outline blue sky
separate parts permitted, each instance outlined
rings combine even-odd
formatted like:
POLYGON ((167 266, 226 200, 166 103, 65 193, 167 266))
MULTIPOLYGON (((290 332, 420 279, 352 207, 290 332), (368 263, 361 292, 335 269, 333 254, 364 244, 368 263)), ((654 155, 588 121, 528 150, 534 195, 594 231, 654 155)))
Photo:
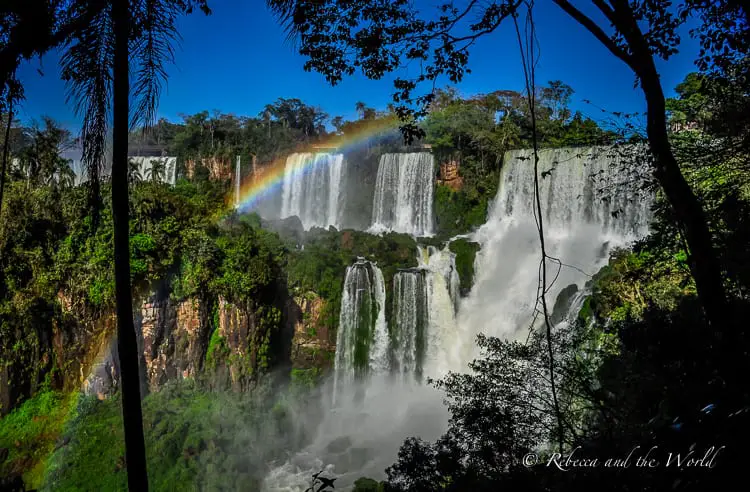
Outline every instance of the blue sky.
MULTIPOLYGON (((352 76, 333 88, 318 73, 305 73, 302 67, 304 60, 286 40, 285 33, 260 0, 214 0, 209 2, 214 13, 208 17, 197 13, 180 20, 179 29, 183 39, 177 50, 175 64, 168 67, 169 79, 162 96, 158 114, 171 120, 180 120, 180 114, 190 114, 203 110, 214 110, 241 115, 257 115, 264 105, 280 97, 297 97, 312 105, 320 106, 332 116, 356 117, 354 106, 360 100, 382 110, 390 100, 392 77, 374 82, 360 75, 352 76)), ((625 65, 614 57, 591 35, 554 6, 545 2, 538 5, 535 14, 540 51, 537 84, 556 79, 562 80, 575 89, 572 106, 597 119, 603 113, 582 101, 587 99, 597 106, 613 111, 631 112, 645 110, 642 92, 634 87, 634 77, 625 65)), ((508 23, 497 32, 477 42, 471 53, 469 65, 472 71, 458 87, 463 95, 502 89, 522 90, 523 82, 518 46, 512 24, 508 23)), ((27 121, 45 114, 53 117, 72 130, 80 128, 79 120, 65 101, 65 85, 60 79, 57 54, 53 53, 24 65, 19 74, 26 90, 26 99, 19 113, 20 120, 27 121)), ((693 62, 699 46, 684 30, 681 52, 659 66, 665 90, 668 96, 688 72, 695 70, 693 62)))

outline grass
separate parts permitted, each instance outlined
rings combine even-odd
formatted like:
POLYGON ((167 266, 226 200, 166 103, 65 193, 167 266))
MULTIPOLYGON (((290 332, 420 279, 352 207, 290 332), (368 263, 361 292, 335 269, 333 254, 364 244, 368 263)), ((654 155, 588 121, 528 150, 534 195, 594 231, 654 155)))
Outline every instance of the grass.
POLYGON ((8 457, 0 466, 0 475, 5 476, 21 475, 28 488, 39 488, 43 481, 48 459, 63 431, 66 423, 74 410, 77 399, 74 394, 65 394, 44 389, 0 420, 0 448, 8 449, 8 457))

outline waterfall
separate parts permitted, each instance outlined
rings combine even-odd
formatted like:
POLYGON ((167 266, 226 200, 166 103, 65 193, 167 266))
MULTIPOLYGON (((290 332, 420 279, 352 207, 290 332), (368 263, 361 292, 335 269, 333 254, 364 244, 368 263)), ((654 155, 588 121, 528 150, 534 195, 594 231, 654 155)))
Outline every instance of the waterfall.
POLYGON ((292 216, 298 216, 305 228, 318 227, 338 226, 343 164, 343 154, 316 153, 294 153, 287 157, 283 182, 281 219, 292 216))
POLYGON ((423 373, 432 377, 444 375, 447 371, 445 347, 454 336, 456 328, 455 314, 457 309, 459 277, 455 265, 455 255, 446 248, 440 251, 431 246, 424 248, 418 246, 417 257, 418 267, 397 272, 393 280, 394 295, 393 299, 394 325, 391 330, 392 344, 392 370, 401 376, 402 381, 421 381, 423 373))
POLYGON ((449 251, 447 245, 442 251, 432 246, 425 248, 418 247, 418 257, 419 267, 425 271, 426 295, 428 309, 427 324, 427 348, 425 352, 425 372, 432 377, 443 377, 450 368, 447 349, 455 343, 456 329, 456 308, 458 304, 458 289, 459 279, 455 264, 455 254, 449 251))
MULTIPOLYGON (((574 283, 580 287, 608 261, 610 251, 616 247, 622 247, 647 234, 653 197, 640 191, 626 171, 633 167, 631 157, 604 147, 568 148, 539 151, 540 194, 545 230, 545 239, 548 256, 559 260, 547 259, 548 279, 557 279, 548 289, 547 299, 550 306, 562 288, 574 283)), ((458 342, 452 349, 453 369, 460 370, 477 355, 474 345, 475 335, 480 332, 497 337, 515 339, 525 337, 533 323, 536 304, 541 253, 535 219, 533 153, 528 150, 506 152, 498 195, 487 221, 474 235, 473 240, 482 244, 475 261, 476 281, 468 297, 462 301, 458 317, 458 342)), ((629 147, 631 155, 639 153, 640 147, 629 147)), ((648 166, 641 166, 642 172, 648 172, 648 166)))
POLYGON ((373 338, 369 356, 370 373, 385 373, 388 369, 388 355, 389 337, 385 314, 385 306, 386 300, 385 283, 382 271, 377 267, 375 263, 371 263, 374 279, 374 296, 378 310, 375 322, 373 338))
POLYGON ((421 377, 425 345, 425 327, 428 315, 428 306, 424 270, 418 269, 411 269, 398 272, 394 275, 393 317, 392 340, 392 370, 400 375, 403 382, 410 382, 421 377))
POLYGON ((425 152, 418 153, 391 153, 381 155, 376 179, 371 230, 375 232, 392 231, 406 233, 418 236, 428 236, 432 234, 433 220, 432 216, 434 164, 432 154, 425 152))
POLYGON ((372 371, 380 371, 386 367, 387 347, 387 330, 384 311, 385 305, 385 289, 382 272, 375 264, 360 258, 346 270, 337 337, 335 364, 334 399, 341 387, 354 381, 363 379, 372 371))
POLYGON ((239 207, 240 202, 241 168, 241 156, 237 155, 236 158, 235 181, 235 207, 239 207))
MULTIPOLYGON (((455 265, 455 255, 447 248, 418 248, 417 267, 398 271, 393 278, 392 312, 389 321, 391 371, 399 375, 395 380, 375 374, 358 387, 356 381, 351 385, 364 395, 356 405, 352 398, 328 412, 310 445, 271 473, 262 487, 268 491, 303 491, 309 484, 309 475, 325 467, 345 489, 361 476, 382 479, 384 468, 395 462, 400 445, 407 436, 417 436, 431 442, 444 432, 449 418, 440 394, 427 385, 413 384, 422 374, 440 378, 447 370, 466 371, 466 365, 476 357, 475 340, 477 332, 508 339, 524 338, 534 319, 541 252, 534 214, 533 167, 530 150, 507 152, 499 189, 486 223, 469 238, 482 246, 475 259, 475 283, 468 297, 459 301, 459 280, 455 265), (340 447, 345 450, 334 454, 331 449, 340 447)), ((555 316, 555 330, 566 328, 575 318, 589 292, 583 285, 607 261, 612 248, 626 245, 648 233, 653 197, 636 189, 641 179, 622 174, 623 169, 634 168, 632 160, 600 147, 589 148, 544 150, 540 152, 540 188, 548 256, 559 260, 548 260, 548 303, 551 307, 564 287, 575 291, 555 316)), ((415 196, 407 194, 403 173, 414 175, 418 154, 391 154, 381 157, 372 222, 389 229, 418 234, 413 220, 408 229, 396 220, 402 209, 421 210, 417 203, 404 204, 415 196)), ((347 270, 336 358, 336 372, 354 358, 350 335, 358 331, 351 320, 378 301, 372 291, 377 277, 367 262, 361 260, 347 270), (368 293, 356 299, 358 292, 368 293)), ((366 328, 364 339, 373 346, 359 364, 372 372, 375 342, 366 328)), ((649 166, 639 167, 646 174, 649 166)))

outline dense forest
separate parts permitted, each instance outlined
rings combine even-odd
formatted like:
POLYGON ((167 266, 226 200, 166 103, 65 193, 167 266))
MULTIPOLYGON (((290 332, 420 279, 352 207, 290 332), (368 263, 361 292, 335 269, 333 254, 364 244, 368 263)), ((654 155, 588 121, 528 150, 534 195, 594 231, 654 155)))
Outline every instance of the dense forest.
MULTIPOLYGON (((119 264, 117 188, 126 177, 127 259, 136 342, 137 376, 149 486, 155 490, 262 490, 269 473, 316 438, 316 427, 332 410, 325 401, 336 368, 337 342, 350 267, 364 260, 380 266, 385 292, 397 291, 398 275, 423 267, 417 253, 429 249, 450 251, 458 274, 460 303, 472 293, 482 243, 476 234, 490 217, 513 150, 603 149, 625 164, 619 182, 654 197, 648 235, 612 252, 583 288, 568 285, 544 310, 555 330, 531 329, 523 341, 478 335, 479 356, 464 371, 421 382, 442 391, 449 416, 445 432, 435 440, 407 436, 384 476, 357 478, 354 491, 572 490, 604 483, 617 490, 703 490, 728 488, 741 477, 744 439, 750 427, 750 404, 744 371, 748 366, 750 203, 750 139, 747 8, 728 2, 686 2, 685 15, 694 14, 703 22, 702 52, 696 67, 663 102, 668 149, 704 216, 723 291, 720 317, 714 317, 694 237, 659 166, 653 115, 612 113, 592 106, 591 116, 570 109, 574 89, 558 79, 524 92, 501 90, 469 96, 450 86, 432 91, 410 112, 399 102, 381 110, 357 102, 357 119, 348 121, 295 98, 279 98, 253 117, 205 111, 174 121, 139 122, 126 133, 128 155, 154 150, 177 159, 177 184, 166 183, 159 164, 144 173, 132 161, 123 169, 116 156, 100 170, 90 164, 110 143, 74 136, 48 116, 36 122, 19 122, 13 106, 23 94, 12 73, 4 73, 1 140, 4 151, 0 207, 0 490, 122 490, 133 484, 126 458, 128 371, 122 361, 121 281, 112 265, 119 264), (346 184, 353 191, 353 224, 371 219, 373 185, 383 153, 430 152, 434 159, 433 234, 426 238, 398 232, 374 234, 362 227, 303 228, 299 218, 267 218, 263 210, 237 210, 234 195, 237 182, 256 183, 291 155, 342 141, 371 127, 380 130, 344 158, 359 173, 346 184), (82 147, 86 170, 74 169, 64 153, 82 147), (570 306, 577 306, 573 318, 564 319, 570 306)), ((326 43, 306 36, 304 20, 331 23, 329 7, 353 16, 357 5, 328 0, 313 11, 289 15, 312 67, 334 81, 351 72, 334 72, 326 43)), ((399 6, 378 14, 409 32, 433 33, 446 27, 461 11, 448 9, 437 25, 412 25, 399 16, 399 6)), ((309 476, 312 491, 331 490, 335 474, 321 461, 320 473, 309 476)), ((454 74, 457 61, 448 49, 432 68, 454 74)), ((1 7, 2 26, 24 26, 12 7, 1 7)), ((657 25, 656 38, 674 27, 638 10, 639 20, 657 25)), ((489 8, 478 32, 509 14, 489 8)), ((366 57, 359 55, 374 76, 392 69, 366 57)), ((55 45, 47 38, 48 46, 29 46, 14 58, 18 61, 55 45)), ((338 33, 328 43, 373 43, 338 33)), ((390 302, 382 314, 389 325, 399 323, 390 302)), ((367 458, 365 451, 344 464, 356 470, 367 458)), ((180 10, 207 9, 205 2, 184 2, 180 10)), ((534 175, 541 181, 557 179, 554 168, 534 175)), ((268 2, 282 13, 299 2, 268 2)), ((399 43, 398 29, 376 42, 399 43)), ((626 29, 629 57, 639 53, 626 29)), ((15 45, 0 39, 3 58, 15 45)))

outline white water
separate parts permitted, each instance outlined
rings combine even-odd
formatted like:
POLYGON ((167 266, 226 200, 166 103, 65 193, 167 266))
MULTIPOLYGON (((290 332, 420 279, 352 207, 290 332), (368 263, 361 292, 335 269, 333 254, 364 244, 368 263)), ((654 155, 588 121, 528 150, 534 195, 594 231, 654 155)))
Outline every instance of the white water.
POLYGON ((456 307, 458 300, 458 286, 459 280, 457 271, 455 267, 455 254, 449 251, 447 246, 442 251, 430 246, 425 249, 418 246, 418 257, 419 267, 425 270, 426 295, 428 308, 427 325, 427 339, 424 366, 424 371, 427 376, 434 377, 443 377, 451 367, 448 365, 449 349, 455 337, 456 329, 456 307))
MULTIPOLYGON (((525 337, 534 319, 541 253, 534 215, 533 162, 529 151, 516 151, 507 153, 498 194, 487 221, 471 238, 482 245, 475 262, 475 284, 467 298, 457 302, 458 278, 455 272, 455 259, 449 251, 430 248, 418 251, 419 268, 398 273, 394 279, 395 315, 400 326, 417 326, 416 316, 420 289, 426 290, 428 312, 424 371, 425 376, 440 376, 448 370, 462 371, 476 355, 474 340, 477 333, 512 339, 525 337)), ((620 186, 617 169, 625 163, 621 157, 608 155, 604 148, 544 150, 540 154, 540 173, 552 170, 541 182, 541 197, 548 254, 565 263, 547 295, 550 310, 561 289, 574 283, 580 288, 571 301, 568 316, 556 325, 556 329, 567 327, 588 293, 582 288, 588 278, 606 263, 612 248, 626 245, 647 233, 652 197, 637 192, 633 186, 620 186), (598 188, 607 191, 605 195, 597 193, 598 188)), ((384 469, 395 461, 400 444, 410 435, 433 441, 445 430, 448 416, 439 393, 423 385, 375 376, 363 386, 353 384, 339 390, 359 393, 361 399, 351 398, 329 410, 311 445, 271 472, 264 483, 264 491, 303 491, 308 487, 311 474, 325 467, 328 476, 339 476, 336 486, 344 490, 362 475, 382 480, 384 469), (345 442, 342 452, 332 452, 331 443, 345 442)), ((548 260, 549 280, 557 276, 559 264, 548 260)), ((413 353, 408 350, 394 359, 404 361, 413 353)))
POLYGON ((316 227, 338 226, 339 220, 343 164, 343 154, 315 153, 294 153, 287 157, 282 188, 282 201, 281 218, 295 216, 299 217, 305 229, 316 227))
MULTIPOLYGON (((621 170, 627 163, 624 158, 602 147, 577 149, 565 148, 540 151, 539 175, 551 170, 550 174, 540 180, 540 196, 543 213, 547 254, 560 260, 563 264, 547 259, 548 287, 547 301, 550 309, 561 289, 575 282, 581 289, 588 278, 605 265, 613 248, 626 246, 634 240, 647 234, 650 217, 651 196, 638 192, 634 185, 624 185, 621 170), (549 286, 559 271, 559 277, 549 286)), ((498 196, 487 221, 474 235, 473 239, 482 245, 475 262, 475 283, 468 298, 462 302, 458 318, 458 328, 451 356, 453 370, 461 370, 477 355, 474 342, 476 334, 480 333, 508 339, 525 338, 534 318, 536 304, 541 254, 535 219, 533 155, 529 150, 506 152, 498 196)))
POLYGON ((428 236, 432 234, 433 226, 433 216, 434 163, 432 154, 425 152, 418 153, 396 153, 384 154, 380 158, 375 188, 371 231, 377 233, 387 231, 392 231, 411 234, 417 236, 428 236))
POLYGON ((373 293, 378 310, 378 312, 375 322, 373 335, 369 353, 370 374, 384 373, 389 369, 388 355, 389 337, 385 314, 386 300, 385 283, 382 272, 375 263, 371 263, 373 273, 374 289, 373 293))
POLYGON ((391 329, 393 340, 393 371, 398 373, 402 382, 413 383, 418 370, 421 372, 421 362, 418 352, 423 352, 423 346, 418 349, 418 340, 424 333, 424 322, 427 315, 427 303, 425 281, 425 271, 416 269, 397 272, 394 276, 393 283, 393 296, 394 325, 391 329))
POLYGON ((355 379, 363 379, 370 374, 377 372, 385 372, 388 368, 387 352, 388 348, 388 333, 385 318, 385 286, 382 273, 375 264, 361 258, 346 270, 337 337, 335 364, 334 395, 334 402, 338 401, 337 397, 341 387, 351 384, 355 379), (376 309, 377 315, 373 318, 376 309))

